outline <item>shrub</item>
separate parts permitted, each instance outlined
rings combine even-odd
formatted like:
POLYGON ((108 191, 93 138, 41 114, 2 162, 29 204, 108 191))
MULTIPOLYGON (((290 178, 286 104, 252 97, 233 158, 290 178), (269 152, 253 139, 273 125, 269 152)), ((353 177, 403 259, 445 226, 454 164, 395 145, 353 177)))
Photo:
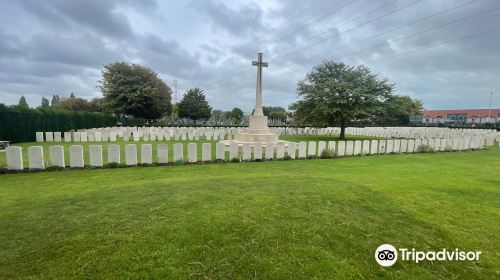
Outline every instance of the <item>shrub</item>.
POLYGON ((429 153, 434 152, 434 148, 427 144, 421 144, 419 147, 418 145, 417 152, 422 153, 429 153))
POLYGON ((30 109, 15 107, 9 107, 0 103, 0 139, 5 140, 9 140, 13 142, 28 142, 35 141, 35 132, 54 131, 66 132, 72 129, 76 129, 100 127, 112 126, 116 125, 116 118, 112 115, 94 112, 70 111, 39 109, 30 109))
POLYGON ((237 157, 235 157, 231 159, 230 162, 234 163, 239 162, 240 162, 240 159, 237 157))
POLYGON ((286 154, 283 158, 283 160, 292 160, 291 156, 287 155, 286 154))
POLYGON ((185 164, 185 161, 183 160, 176 160, 175 162, 174 160, 174 165, 181 165, 185 164))
POLYGON ((336 155, 336 153, 334 149, 327 147, 321 152, 320 157, 321 159, 325 159, 334 158, 336 155))
POLYGON ((112 163, 108 163, 104 164, 104 168, 119 168, 124 166, 120 164, 115 162, 110 162, 112 163))
POLYGON ((452 147, 450 145, 446 145, 444 149, 445 152, 451 152, 452 151, 452 147))

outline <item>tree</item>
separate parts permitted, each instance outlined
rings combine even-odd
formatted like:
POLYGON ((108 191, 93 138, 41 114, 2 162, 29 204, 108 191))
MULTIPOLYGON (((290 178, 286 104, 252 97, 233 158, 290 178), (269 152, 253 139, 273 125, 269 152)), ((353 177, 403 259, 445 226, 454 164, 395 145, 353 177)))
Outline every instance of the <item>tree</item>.
POLYGON ((71 111, 79 111, 94 112, 98 111, 90 102, 85 99, 81 98, 77 98, 74 93, 71 93, 69 98, 63 98, 61 99, 56 103, 54 108, 57 109, 71 111))
POLYGON ((183 97, 179 104, 179 117, 184 118, 188 118, 193 120, 196 125, 196 120, 202 119, 206 119, 210 118, 212 109, 209 105, 207 101, 205 100, 205 96, 202 89, 195 87, 196 88, 189 89, 183 97))
POLYGON ((57 95, 53 95, 52 98, 51 103, 51 107, 55 107, 60 101, 60 97, 57 95))
POLYGON ((171 101, 172 90, 159 78, 157 73, 146 67, 140 65, 117 62, 106 65, 102 72, 102 78, 100 82, 100 88, 104 96, 104 103, 109 110, 117 114, 131 115, 140 118, 152 119, 159 118, 163 116, 170 116, 172 108, 171 101))
POLYGON ((315 66, 311 72, 307 74, 304 80, 299 81, 297 88, 298 96, 303 99, 291 104, 290 109, 295 110, 295 120, 300 124, 319 126, 328 126, 339 125, 341 128, 340 138, 345 140, 345 129, 351 121, 358 119, 369 118, 376 114, 381 106, 382 102, 392 94, 393 86, 386 80, 381 80, 366 67, 362 66, 352 67, 340 62, 324 61, 319 65, 315 66))
POLYGON ((384 103, 380 118, 378 122, 387 125, 408 125, 410 122, 410 116, 414 115, 423 110, 423 104, 421 100, 415 99, 410 98, 412 97, 406 96, 395 95, 389 97, 384 103))
POLYGON ((286 110, 282 107, 266 106, 264 106, 262 107, 264 115, 267 116, 271 119, 283 121, 286 121, 287 117, 287 115, 286 110))
POLYGON ((239 108, 236 107, 231 110, 229 115, 231 120, 232 120, 234 124, 240 125, 242 121, 244 116, 244 112, 239 108))
POLYGON ((42 97, 41 102, 40 108, 46 109, 50 107, 50 104, 48 99, 44 97, 42 97))
POLYGON ((25 97, 23 96, 22 95, 19 101, 17 106, 20 108, 27 108, 25 109, 29 108, 29 106, 27 102, 25 97))

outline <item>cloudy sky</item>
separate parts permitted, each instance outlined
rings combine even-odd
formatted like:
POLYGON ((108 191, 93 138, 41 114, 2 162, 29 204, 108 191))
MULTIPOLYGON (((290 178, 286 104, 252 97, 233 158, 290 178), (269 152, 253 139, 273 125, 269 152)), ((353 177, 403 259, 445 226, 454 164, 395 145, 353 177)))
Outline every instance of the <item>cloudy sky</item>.
POLYGON ((89 98, 102 95, 96 86, 103 66, 116 60, 145 65, 155 70, 168 85, 172 86, 175 79, 178 84, 178 99, 190 87, 199 86, 204 89, 210 104, 216 109, 229 109, 239 107, 248 112, 253 108, 255 92, 255 68, 250 64, 260 50, 270 65, 264 72, 264 104, 286 107, 297 98, 296 83, 315 65, 328 58, 354 65, 363 64, 396 84, 396 92, 421 99, 427 109, 484 108, 489 107, 489 93, 493 92, 493 107, 500 107, 500 1, 492 0, 380 0, 304 1, 270 0, 254 1, 180 0, 176 1, 144 0, 73 0, 2 0, 0 4, 0 103, 15 104, 23 94, 32 106, 39 105, 42 96, 50 97, 54 94, 67 97, 71 91, 80 97, 89 98))

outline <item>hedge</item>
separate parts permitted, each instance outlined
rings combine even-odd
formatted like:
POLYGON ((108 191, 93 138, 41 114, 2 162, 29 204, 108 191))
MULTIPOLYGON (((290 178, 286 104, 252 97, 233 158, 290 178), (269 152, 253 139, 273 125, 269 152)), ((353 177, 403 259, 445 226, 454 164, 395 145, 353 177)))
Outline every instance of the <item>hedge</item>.
POLYGON ((9 141, 14 143, 21 142, 30 142, 35 141, 35 132, 42 131, 64 132, 73 129, 115 126, 117 119, 112 115, 103 113, 75 111, 65 111, 46 109, 32 109, 20 108, 16 106, 7 106, 0 103, 0 140, 9 141))

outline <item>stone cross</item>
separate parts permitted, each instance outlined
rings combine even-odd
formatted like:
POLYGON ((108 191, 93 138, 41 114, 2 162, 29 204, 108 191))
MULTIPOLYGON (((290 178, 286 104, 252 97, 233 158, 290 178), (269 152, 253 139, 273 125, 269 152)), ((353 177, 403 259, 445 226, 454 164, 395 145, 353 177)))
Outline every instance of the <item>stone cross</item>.
POLYGON ((264 115, 262 109, 262 67, 268 67, 268 63, 262 61, 262 53, 258 53, 258 60, 256 61, 252 61, 252 66, 257 66, 257 72, 256 93, 256 103, 253 116, 262 116, 264 115))

